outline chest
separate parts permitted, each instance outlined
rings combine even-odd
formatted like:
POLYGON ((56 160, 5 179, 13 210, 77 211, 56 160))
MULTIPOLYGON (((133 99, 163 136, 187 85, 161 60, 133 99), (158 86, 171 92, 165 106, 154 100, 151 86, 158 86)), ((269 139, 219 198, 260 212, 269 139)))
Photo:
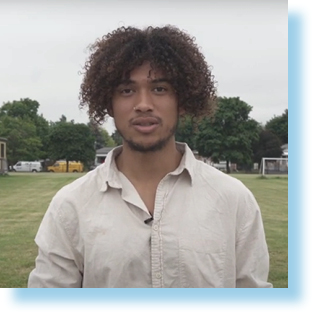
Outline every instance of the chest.
MULTIPOLYGON (((235 256, 232 248, 226 249, 228 235, 234 236, 233 229, 225 230, 226 219, 208 203, 202 202, 202 196, 197 197, 187 191, 175 191, 170 198, 164 199, 162 195, 161 189, 155 190, 143 189, 144 193, 139 192, 147 206, 150 210, 149 202, 154 210, 154 195, 155 197, 155 210, 157 215, 151 225, 144 223, 143 211, 127 202, 108 199, 101 204, 107 204, 106 209, 102 206, 101 214, 82 222, 86 236, 84 240, 84 286, 89 287, 101 286, 108 287, 222 287, 223 269, 225 258, 225 253, 230 253, 231 257, 235 256)), ((235 270, 234 266, 229 266, 229 270, 235 270)))
POLYGON ((157 185, 152 184, 150 185, 139 185, 135 186, 135 188, 137 191, 140 197, 144 203, 151 215, 153 215, 154 211, 157 186, 157 185))

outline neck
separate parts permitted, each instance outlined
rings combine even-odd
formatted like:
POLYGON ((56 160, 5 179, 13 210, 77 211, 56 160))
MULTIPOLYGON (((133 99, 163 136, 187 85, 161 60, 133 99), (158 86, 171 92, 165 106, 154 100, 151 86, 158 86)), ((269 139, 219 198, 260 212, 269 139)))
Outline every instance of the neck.
POLYGON ((123 149, 120 155, 116 157, 116 161, 117 167, 129 180, 137 182, 146 182, 150 183, 154 182, 157 183, 167 174, 177 168, 180 162, 182 155, 176 148, 175 141, 170 141, 163 149, 153 152, 145 152, 145 153, 132 150, 125 142, 123 145, 123 149))

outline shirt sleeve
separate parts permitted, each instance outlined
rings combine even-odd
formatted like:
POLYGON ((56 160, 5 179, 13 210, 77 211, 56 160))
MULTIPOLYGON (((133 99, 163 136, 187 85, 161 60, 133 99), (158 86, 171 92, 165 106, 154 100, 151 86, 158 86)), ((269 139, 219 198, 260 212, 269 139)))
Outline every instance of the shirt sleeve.
POLYGON ((237 234, 236 245, 236 288, 272 288, 272 284, 268 282, 269 266, 269 256, 262 219, 259 207, 254 197, 250 191, 244 199, 244 203, 241 204, 240 219, 241 223, 240 228, 237 234))
POLYGON ((35 269, 30 273, 28 281, 28 288, 78 288, 82 286, 82 273, 80 270, 78 255, 72 245, 60 212, 53 199, 43 219, 35 239, 35 241, 38 247, 38 255, 35 262, 35 269))

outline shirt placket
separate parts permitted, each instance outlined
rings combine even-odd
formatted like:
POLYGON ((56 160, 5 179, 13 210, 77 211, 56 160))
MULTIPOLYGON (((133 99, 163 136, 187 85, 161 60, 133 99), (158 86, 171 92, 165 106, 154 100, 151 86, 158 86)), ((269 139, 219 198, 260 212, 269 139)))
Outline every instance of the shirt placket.
POLYGON ((152 226, 151 239, 151 264, 152 286, 154 288, 163 288, 163 255, 162 238, 161 221, 161 217, 164 205, 165 187, 165 180, 162 180, 159 184, 156 192, 154 214, 154 218, 152 226))

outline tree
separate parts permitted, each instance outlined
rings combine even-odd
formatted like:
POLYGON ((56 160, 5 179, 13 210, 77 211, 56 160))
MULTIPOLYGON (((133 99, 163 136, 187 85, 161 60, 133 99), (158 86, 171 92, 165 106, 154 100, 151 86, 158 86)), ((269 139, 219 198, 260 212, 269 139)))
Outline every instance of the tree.
POLYGON ((191 150, 195 150, 196 145, 195 144, 196 133, 195 126, 195 122, 194 122, 192 117, 187 115, 179 119, 179 123, 176 131, 175 136, 176 141, 183 142, 187 143, 191 150))
POLYGON ((106 129, 101 128, 101 131, 100 129, 101 136, 103 140, 103 146, 101 147, 115 147, 116 145, 115 141, 112 138, 109 134, 106 129))
POLYGON ((94 159, 95 155, 94 142, 94 138, 89 127, 84 124, 76 124, 73 122, 60 121, 52 126, 50 132, 48 136, 48 146, 50 157, 56 160, 61 159, 65 159, 67 163, 67 173, 68 171, 68 162, 73 160, 82 162, 87 164, 94 159))
POLYGON ((6 115, 0 116, 0 137, 4 137, 8 139, 7 144, 7 157, 9 165, 14 165, 17 161, 22 160, 38 160, 41 155, 41 146, 42 146, 40 138, 36 135, 36 128, 34 124, 28 119, 23 119, 19 117, 13 117, 6 115))
POLYGON ((39 138, 41 142, 41 144, 40 151, 41 149, 40 158, 43 159, 44 159, 48 157, 48 149, 47 145, 49 130, 49 122, 44 118, 42 114, 41 115, 36 117, 34 122, 36 129, 36 133, 39 138))
POLYGON ((115 147, 116 145, 115 141, 109 135, 107 131, 108 130, 103 129, 99 124, 92 119, 91 118, 88 124, 87 124, 91 131, 94 137, 94 146, 96 150, 97 150, 104 147, 115 147))
MULTIPOLYGON (((67 122, 67 117, 66 116, 62 114, 62 115, 57 123, 62 122, 60 123, 67 122)), ((73 122, 75 121, 70 121, 73 122)))
POLYGON ((288 142, 288 110, 287 108, 281 116, 275 116, 265 124, 265 129, 270 131, 274 133, 281 141, 281 144, 287 144, 288 142))
POLYGON ((258 139, 258 123, 249 117, 249 114, 252 109, 248 104, 238 98, 240 97, 228 98, 224 97, 222 98, 218 98, 216 111, 213 117, 205 117, 199 124, 199 131, 196 137, 196 148, 200 155, 211 158, 215 163, 221 160, 226 160, 227 172, 230 172, 229 162, 247 165, 252 165, 252 143, 258 139))
POLYGON ((37 114, 39 106, 40 106, 38 102, 34 100, 28 99, 30 98, 27 98, 23 99, 18 100, 20 101, 13 100, 15 101, 11 102, 4 103, 0 109, 0 116, 8 116, 12 117, 25 119, 29 118, 31 121, 35 121, 37 114))
POLYGON ((265 157, 280 157, 282 153, 281 145, 281 141, 275 134, 268 130, 262 129, 261 129, 259 134, 259 138, 257 142, 255 143, 253 147, 254 157, 254 162, 259 163, 260 163, 262 158, 265 157))
MULTIPOLYGON (((40 105, 36 100, 32 100, 28 98, 24 98, 17 101, 8 102, 3 104, 0 109, 0 120, 6 117, 10 117, 25 121, 35 126, 35 132, 40 141, 40 148, 39 146, 40 154, 36 149, 37 158, 47 158, 47 146, 46 146, 49 127, 48 121, 44 118, 42 114, 38 116, 38 109, 40 105)), ((28 148, 17 148, 17 150, 24 150, 28 151, 28 148)), ((23 145, 20 142, 19 145, 23 145)))
POLYGON ((123 140, 121 136, 117 130, 115 130, 111 135, 111 137, 114 141, 116 144, 117 145, 122 145, 122 142, 123 140))

